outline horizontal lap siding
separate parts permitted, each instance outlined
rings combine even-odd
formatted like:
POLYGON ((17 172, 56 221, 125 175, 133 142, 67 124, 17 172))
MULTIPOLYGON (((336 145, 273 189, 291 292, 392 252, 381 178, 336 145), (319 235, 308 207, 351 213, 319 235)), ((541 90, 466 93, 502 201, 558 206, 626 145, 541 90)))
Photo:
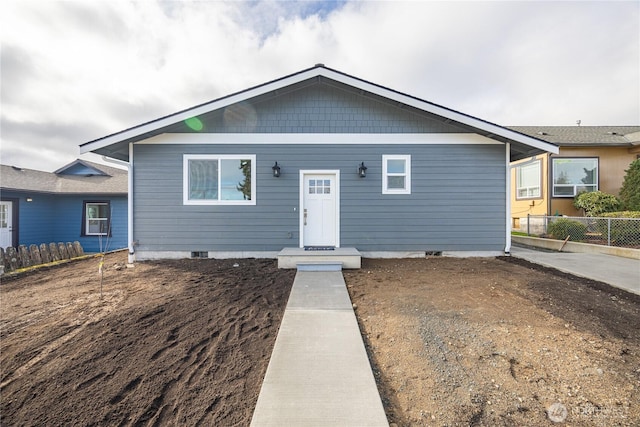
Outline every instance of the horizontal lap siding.
POLYGON ((152 251, 273 251, 299 245, 299 170, 304 169, 338 169, 341 173, 341 247, 352 246, 364 251, 451 250, 502 250, 505 242, 505 148, 501 145, 166 145, 136 145, 134 149, 134 231, 140 249, 152 251), (183 206, 183 154, 256 154, 257 190, 255 206, 183 206), (412 193, 408 195, 382 195, 382 154, 410 154, 412 163, 412 193), (356 173, 357 165, 363 161, 368 168, 366 178, 359 178, 356 173), (282 177, 273 178, 271 168, 276 160, 282 168, 282 177))
POLYGON ((57 241, 79 241, 86 253, 97 253, 125 248, 127 244, 127 196, 83 195, 67 195, 56 198, 56 219, 54 228, 57 241), (82 233, 84 225, 83 220, 84 201, 106 201, 110 203, 111 213, 111 234, 108 238, 104 236, 83 236, 82 233))
POLYGON ((19 244, 28 246, 32 244, 39 245, 43 243, 79 241, 87 253, 124 248, 127 246, 127 196, 83 195, 28 193, 16 193, 3 190, 2 197, 19 197, 19 244), (87 200, 98 201, 110 201, 112 212, 112 232, 109 239, 100 238, 96 236, 82 236, 82 226, 83 202, 87 200), (31 202, 26 201, 27 197, 31 198, 31 202))
POLYGON ((116 197, 112 196, 106 197, 97 196, 90 198, 88 196, 82 200, 106 200, 110 202, 111 212, 111 236, 107 239, 103 238, 101 239, 96 236, 84 236, 78 239, 85 249, 85 252, 94 252, 109 251, 119 249, 126 248, 128 244, 128 213, 128 202, 126 196, 116 197))
POLYGON ((343 188, 342 246, 354 246, 363 251, 453 251, 480 250, 495 251, 503 249, 506 233, 504 224, 506 200, 504 146, 498 145, 424 145, 426 146, 385 147, 383 152, 378 151, 364 162, 369 166, 365 180, 373 179, 376 185, 354 192, 352 198, 345 198, 343 188), (410 195, 381 195, 382 176, 381 165, 381 154, 411 154, 412 172, 412 190, 410 195), (365 212, 357 206, 367 206, 365 212))
POLYGON ((25 245, 47 243, 55 239, 54 227, 55 215, 52 214, 55 208, 55 199, 51 195, 36 193, 27 193, 8 191, 2 190, 2 197, 19 199, 12 202, 19 204, 18 214, 18 218, 14 218, 14 227, 18 226, 18 245, 25 245), (31 199, 31 203, 26 201, 27 197, 31 199))

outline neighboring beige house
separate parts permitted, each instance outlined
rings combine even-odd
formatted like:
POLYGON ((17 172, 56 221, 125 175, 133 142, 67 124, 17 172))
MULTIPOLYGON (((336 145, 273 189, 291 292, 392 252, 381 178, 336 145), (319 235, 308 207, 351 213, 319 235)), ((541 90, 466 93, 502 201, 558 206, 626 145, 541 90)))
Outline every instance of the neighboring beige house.
POLYGON ((581 192, 598 190, 618 196, 627 169, 632 161, 640 157, 640 126, 513 126, 509 129, 555 144, 559 146, 559 154, 542 154, 511 163, 511 207, 512 227, 517 229, 520 225, 520 218, 526 218, 527 214, 536 215, 553 215, 582 216, 582 212, 576 210, 573 206, 574 197, 581 192))

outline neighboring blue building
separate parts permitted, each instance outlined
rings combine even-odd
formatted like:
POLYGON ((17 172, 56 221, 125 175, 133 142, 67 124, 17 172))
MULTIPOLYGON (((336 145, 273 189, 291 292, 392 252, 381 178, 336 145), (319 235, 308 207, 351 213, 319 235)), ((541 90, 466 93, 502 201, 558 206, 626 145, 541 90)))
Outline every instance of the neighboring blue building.
POLYGON ((426 252, 503 253, 510 248, 509 162, 545 152, 558 152, 555 145, 337 71, 320 65, 81 145, 81 153, 93 152, 130 163, 130 251, 138 259, 199 256, 220 257, 274 256, 284 248, 329 249, 333 247, 355 248, 365 256, 424 256, 426 252))
POLYGON ((127 171, 82 160, 77 160, 52 173, 9 166, 0 165, 0 243, 2 247, 58 242, 80 242, 85 252, 94 253, 127 247, 127 171))

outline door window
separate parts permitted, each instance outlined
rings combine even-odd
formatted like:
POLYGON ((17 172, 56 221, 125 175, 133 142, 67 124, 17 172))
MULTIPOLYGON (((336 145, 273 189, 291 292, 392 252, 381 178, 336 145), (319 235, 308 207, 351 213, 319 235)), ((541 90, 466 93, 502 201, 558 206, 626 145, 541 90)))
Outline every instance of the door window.
POLYGON ((8 205, 3 203, 4 204, 0 204, 0 228, 8 228, 8 205))
POLYGON ((315 179, 309 179, 309 194, 331 194, 331 180, 315 179))

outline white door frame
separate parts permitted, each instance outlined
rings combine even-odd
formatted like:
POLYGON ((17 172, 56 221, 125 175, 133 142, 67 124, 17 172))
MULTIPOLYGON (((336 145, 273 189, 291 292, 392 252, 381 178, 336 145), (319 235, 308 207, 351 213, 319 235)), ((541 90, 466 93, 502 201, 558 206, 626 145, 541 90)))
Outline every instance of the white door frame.
POLYGON ((3 248, 13 246, 14 241, 15 229, 14 225, 16 220, 14 217, 14 208, 16 201, 12 200, 1 200, 2 205, 6 204, 7 208, 6 215, 7 213, 7 226, 6 230, 3 230, 3 234, 8 238, 8 244, 4 244, 4 241, 0 242, 0 246, 3 248))
POLYGON ((302 248, 305 246, 304 239, 304 204, 305 190, 304 181, 305 175, 334 175, 335 177, 335 246, 340 248, 340 170, 300 170, 299 193, 299 247, 302 248))

